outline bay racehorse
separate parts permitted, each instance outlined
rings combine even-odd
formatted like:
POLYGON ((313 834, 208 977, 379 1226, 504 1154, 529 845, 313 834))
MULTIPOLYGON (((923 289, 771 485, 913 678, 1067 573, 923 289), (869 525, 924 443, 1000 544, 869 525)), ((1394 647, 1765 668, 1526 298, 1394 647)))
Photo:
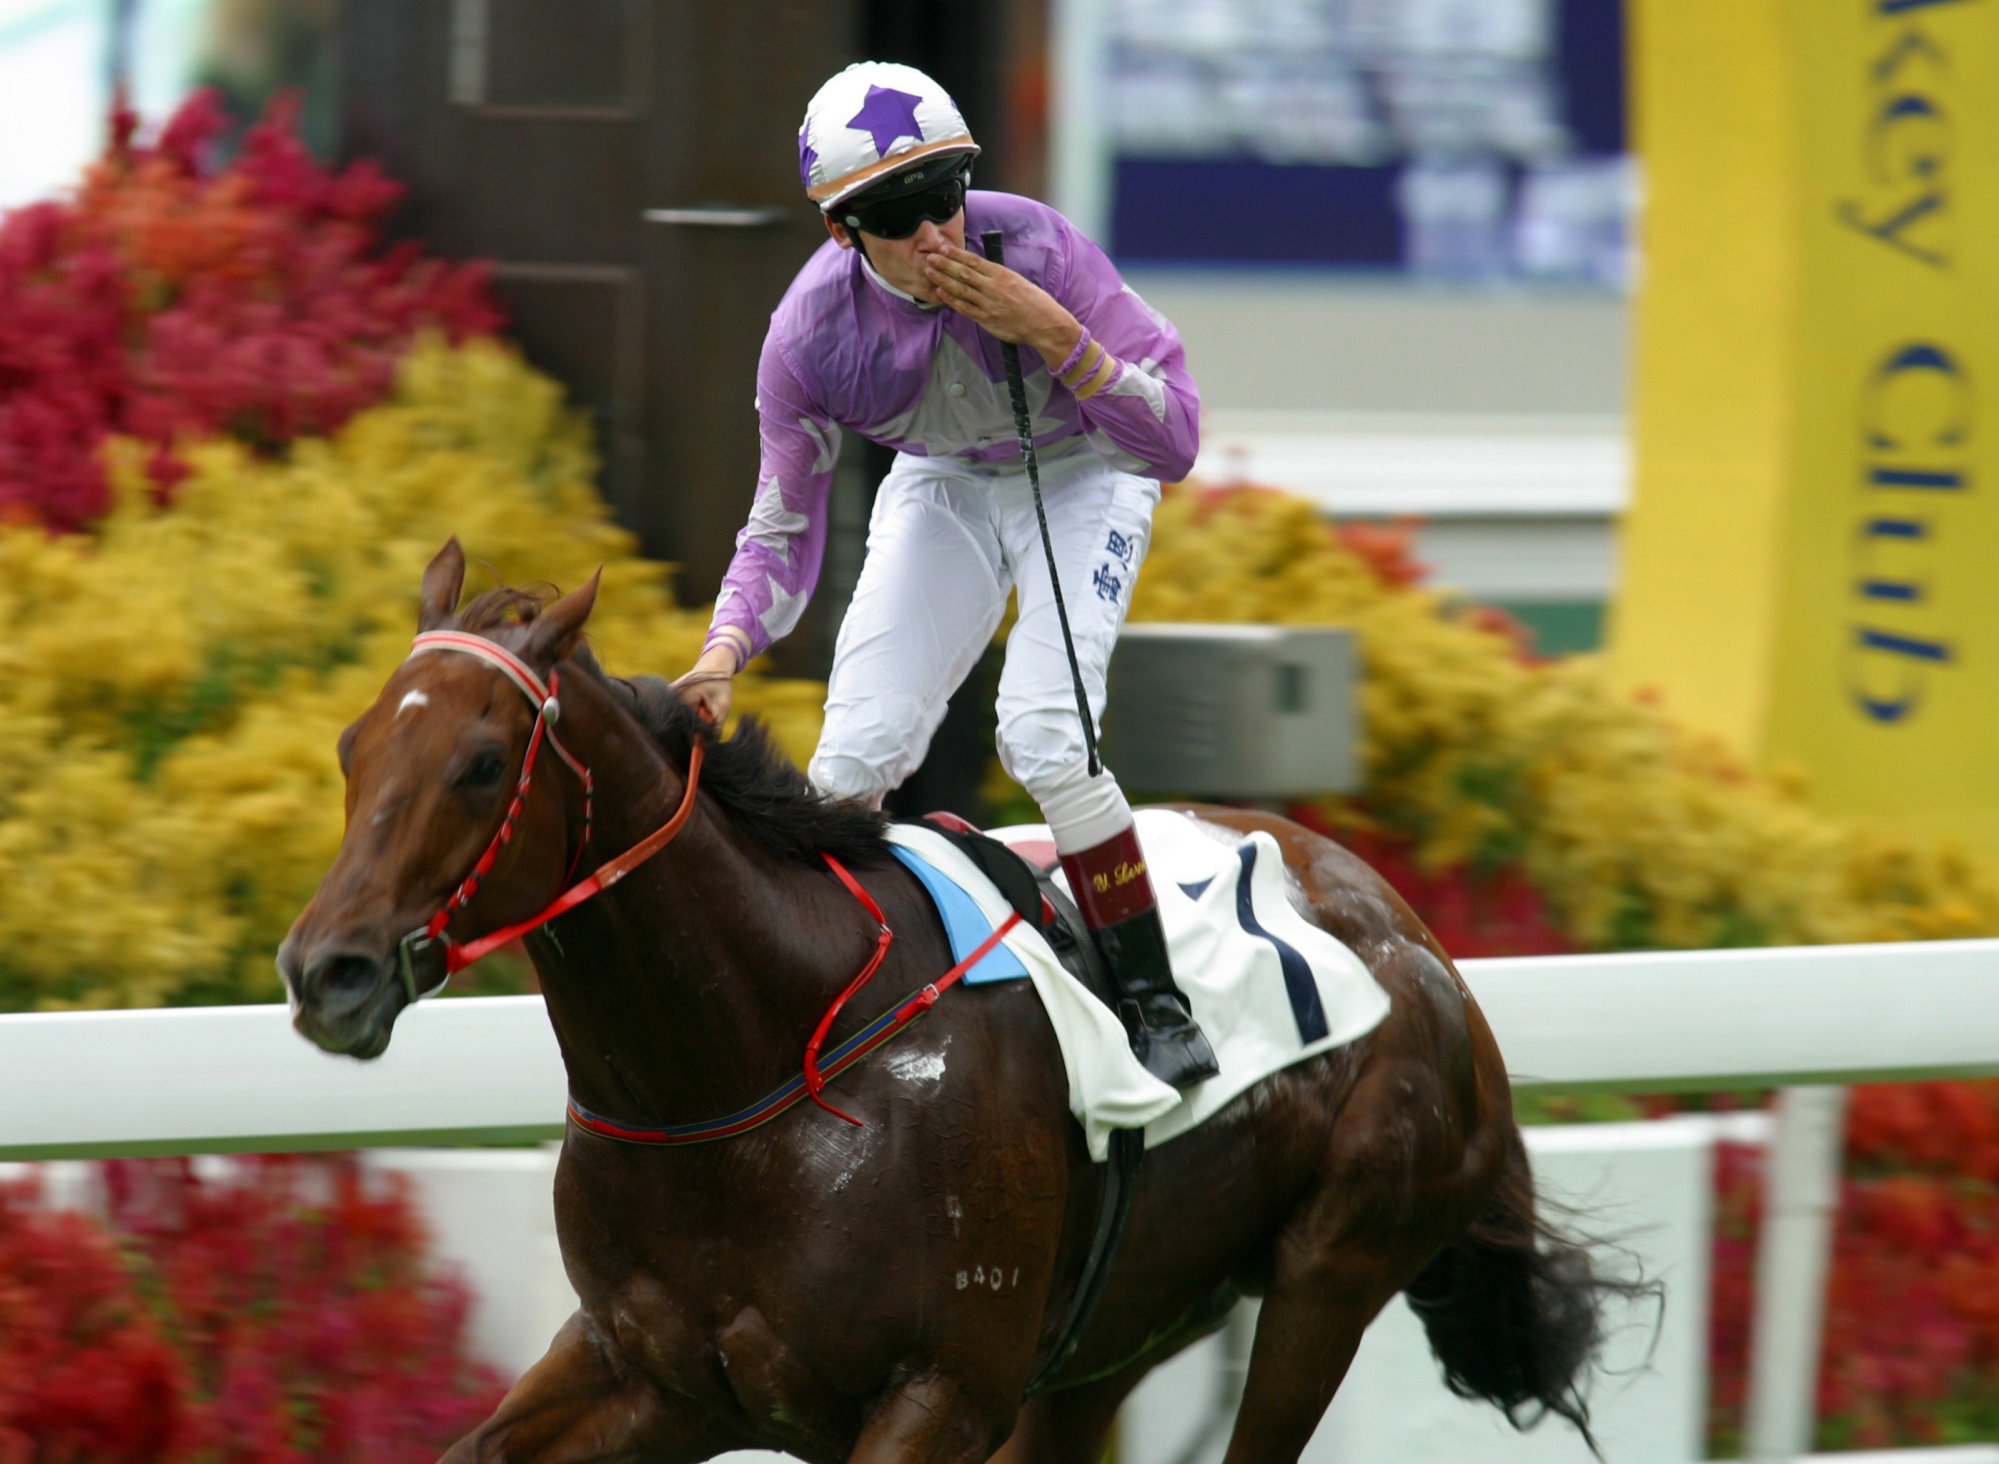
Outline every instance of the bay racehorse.
POLYGON ((1328 1405, 1370 1320, 1400 1292, 1419 1312, 1453 1391, 1494 1402, 1520 1427, 1552 1411, 1582 1430, 1605 1296, 1628 1288, 1542 1218, 1494 1036, 1444 951, 1384 882, 1339 846, 1269 813, 1194 808, 1219 839, 1267 829, 1284 849, 1296 908, 1357 952, 1393 1000, 1391 1014, 1365 1038, 1286 1068, 1145 1159, 1101 1304, 1066 1366, 1024 1397, 1063 1326, 1096 1223, 1107 1166, 1090 1163, 1046 1014, 1029 981, 924 992, 954 964, 943 926, 914 878, 888 853, 876 811, 817 795, 753 723, 720 741, 661 680, 609 677, 583 642, 598 580, 558 598, 499 588, 459 606, 465 563, 454 539, 423 575, 418 647, 338 743, 347 791, 343 846, 278 956, 300 1033, 325 1049, 370 1059, 386 1049, 397 1014, 492 940, 525 939, 567 1070, 572 1105, 554 1190, 561 1251, 581 1306, 486 1422, 445 1457, 516 1464, 700 1460, 737 1448, 771 1447, 810 1461, 1095 1464, 1122 1399, 1150 1368, 1219 1324, 1239 1296, 1263 1298, 1228 1461, 1295 1461, 1328 1405), (800 1071, 816 1032, 826 1060, 881 1016, 927 1011, 825 1090, 860 1126, 804 1102, 755 1127, 743 1116, 800 1071), (821 1033, 835 1000, 875 960, 875 976, 821 1033), (636 1143, 682 1128, 708 1143, 636 1143))

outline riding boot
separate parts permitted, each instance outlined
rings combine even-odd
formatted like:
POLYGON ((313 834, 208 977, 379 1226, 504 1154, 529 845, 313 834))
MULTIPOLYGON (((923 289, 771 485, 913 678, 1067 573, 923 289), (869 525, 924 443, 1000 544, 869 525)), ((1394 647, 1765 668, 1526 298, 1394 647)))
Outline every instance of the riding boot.
POLYGON ((1182 1090, 1219 1072, 1213 1050, 1193 1018, 1187 1000, 1173 980, 1162 922, 1134 829, 1128 826, 1120 835, 1079 853, 1060 856, 1072 893, 1118 991, 1118 1012, 1142 1065, 1155 1076, 1182 1090))

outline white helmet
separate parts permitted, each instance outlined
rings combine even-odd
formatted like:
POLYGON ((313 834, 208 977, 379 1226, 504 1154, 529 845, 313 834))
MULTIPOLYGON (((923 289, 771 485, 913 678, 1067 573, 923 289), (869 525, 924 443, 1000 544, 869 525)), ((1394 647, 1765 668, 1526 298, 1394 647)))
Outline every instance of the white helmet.
POLYGON ((860 61, 829 79, 810 100, 799 135, 800 176, 810 198, 825 211, 899 167, 957 155, 977 155, 980 151, 950 95, 924 72, 902 64, 860 61))

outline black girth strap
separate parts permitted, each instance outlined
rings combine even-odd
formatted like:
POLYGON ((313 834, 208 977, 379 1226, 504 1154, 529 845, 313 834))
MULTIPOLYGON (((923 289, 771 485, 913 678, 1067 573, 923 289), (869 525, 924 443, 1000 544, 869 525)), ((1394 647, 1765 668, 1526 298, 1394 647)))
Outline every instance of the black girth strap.
POLYGON ((1129 1217, 1132 1198, 1144 1153, 1144 1131, 1135 1129, 1115 1129, 1110 1136, 1106 1180, 1095 1231, 1064 1328, 1051 1352, 1028 1384, 1024 1394, 1030 1397, 1056 1378, 1069 1363, 1098 1307, 1129 1217))
MULTIPOLYGON (((1118 1006, 1109 975, 1073 901, 1053 881, 1050 871, 1037 869, 1005 845, 982 834, 926 822, 925 826, 943 834, 986 874, 1024 918, 1041 931, 1066 968, 1115 1013, 1118 1006), (1044 896, 1057 918, 1046 923, 1041 905, 1044 896)), ((1112 1131, 1096 1228, 1064 1324, 1057 1341, 1025 1389, 1029 1397, 1054 1380, 1072 1359, 1100 1302, 1126 1227, 1144 1151, 1143 1129, 1120 1129, 1112 1131)))

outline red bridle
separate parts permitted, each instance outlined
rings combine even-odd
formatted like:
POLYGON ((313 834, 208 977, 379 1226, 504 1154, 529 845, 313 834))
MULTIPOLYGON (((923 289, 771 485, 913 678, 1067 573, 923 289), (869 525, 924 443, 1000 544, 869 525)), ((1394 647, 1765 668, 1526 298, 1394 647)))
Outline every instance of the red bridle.
POLYGON ((546 686, 523 661, 492 641, 462 631, 433 631, 415 637, 411 657, 433 650, 467 653, 501 670, 536 707, 536 715, 513 798, 498 828, 471 871, 427 923, 407 933, 398 944, 398 966, 411 1002, 441 992, 452 973, 601 893, 659 851, 677 835, 691 814, 705 747, 698 737, 692 745, 681 805, 659 829, 562 892, 536 915, 465 943, 452 942, 444 930, 453 914, 468 903, 511 836, 528 794, 539 749, 545 740, 578 776, 584 793, 584 832, 568 872, 572 875, 592 832, 594 781, 589 767, 572 755, 551 729, 559 720, 558 673, 552 669, 546 686), (416 958, 440 939, 446 945, 444 977, 422 993, 416 989, 416 958))
MULTIPOLYGON (((465 906, 507 843, 528 793, 539 748, 545 739, 578 775, 585 794, 585 831, 575 859, 589 839, 593 778, 587 766, 571 755, 550 729, 560 718, 557 672, 544 684, 524 662, 493 642, 464 632, 436 631, 416 636, 411 656, 437 649, 469 654, 502 670, 536 707, 536 717, 512 802, 482 856, 444 905, 423 925, 405 935, 398 946, 399 970, 412 1002, 442 990, 452 973, 601 893, 668 844, 682 829, 692 810, 706 745, 697 737, 692 743, 681 804, 662 827, 563 892, 535 916, 459 945, 443 933, 453 913, 465 906), (446 944, 445 977, 424 992, 416 991, 416 956, 441 939, 446 944)), ((854 1125, 862 1122, 834 1107, 820 1096, 827 1081, 922 1016, 1022 920, 1014 912, 970 954, 840 1045, 821 1069, 821 1048, 843 1006, 871 980, 885 960, 895 936, 877 902, 831 854, 821 857, 870 915, 876 927, 875 944, 867 963, 832 1002, 807 1043, 801 1077, 781 1086, 749 1110, 723 1118, 661 1129, 643 1128, 606 1119, 569 1102, 570 1121, 594 1133, 632 1143, 661 1144, 697 1143, 748 1131, 805 1098, 854 1125)))

